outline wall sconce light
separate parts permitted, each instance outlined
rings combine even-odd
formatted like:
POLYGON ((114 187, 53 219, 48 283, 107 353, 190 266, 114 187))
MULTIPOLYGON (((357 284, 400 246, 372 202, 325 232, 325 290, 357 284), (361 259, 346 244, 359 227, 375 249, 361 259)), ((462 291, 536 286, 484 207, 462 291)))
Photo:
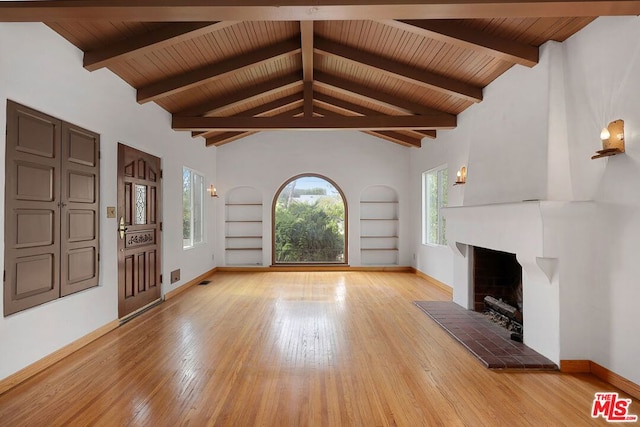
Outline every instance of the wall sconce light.
POLYGON ((593 159, 615 155, 625 152, 624 121, 619 119, 611 122, 607 127, 603 128, 600 134, 600 139, 602 140, 603 150, 598 150, 596 155, 592 156, 593 159))
POLYGON ((453 185, 461 185, 466 183, 467 169, 465 166, 462 166, 456 175, 456 181, 453 185))
POLYGON ((212 184, 211 184, 207 190, 212 198, 217 198, 219 197, 217 193, 216 187, 212 184))

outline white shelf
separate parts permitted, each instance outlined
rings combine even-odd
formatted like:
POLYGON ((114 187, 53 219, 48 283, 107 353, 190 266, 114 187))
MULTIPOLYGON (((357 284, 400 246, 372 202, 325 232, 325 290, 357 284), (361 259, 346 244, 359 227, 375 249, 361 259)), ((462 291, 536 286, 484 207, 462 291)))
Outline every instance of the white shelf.
POLYGON ((397 200, 397 193, 389 187, 383 186, 372 186, 364 190, 360 206, 360 233, 361 261, 363 265, 398 265, 399 261, 399 204, 397 200))
POLYGON ((240 247, 236 248, 227 247, 226 250, 229 251, 262 251, 262 248, 260 247, 253 248, 249 247, 245 248, 240 247))
POLYGON ((232 190, 227 196, 227 200, 225 204, 225 264, 229 266, 251 266, 262 265, 263 239, 262 222, 263 206, 259 192, 255 189, 247 187, 243 187, 232 190))

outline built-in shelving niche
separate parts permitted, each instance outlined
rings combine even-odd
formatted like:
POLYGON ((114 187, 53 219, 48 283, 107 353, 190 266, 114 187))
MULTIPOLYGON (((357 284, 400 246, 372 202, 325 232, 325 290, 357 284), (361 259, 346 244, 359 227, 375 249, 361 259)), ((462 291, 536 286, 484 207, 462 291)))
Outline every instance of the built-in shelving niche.
POLYGON ((360 235, 361 261, 362 265, 399 265, 399 205, 397 192, 388 186, 377 185, 366 188, 361 195, 360 206, 360 235))
POLYGON ((263 264, 263 207, 261 194, 253 187, 238 187, 229 191, 225 198, 225 262, 227 266, 257 266, 263 264))

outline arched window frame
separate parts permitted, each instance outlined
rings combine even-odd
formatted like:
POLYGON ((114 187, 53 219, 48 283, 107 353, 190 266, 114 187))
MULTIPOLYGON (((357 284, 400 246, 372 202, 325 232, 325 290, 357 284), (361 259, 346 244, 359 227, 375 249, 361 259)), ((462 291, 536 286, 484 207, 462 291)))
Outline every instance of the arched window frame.
POLYGON ((287 265, 293 265, 300 266, 311 265, 315 266, 322 265, 348 265, 348 250, 349 246, 348 241, 349 231, 348 233, 349 213, 347 199, 344 193, 338 184, 331 179, 323 175, 314 173, 304 173, 292 177, 287 180, 279 187, 274 196, 272 202, 271 216, 272 244, 272 265, 276 265, 280 266, 287 265), (298 179, 308 177, 318 178, 326 181, 332 185, 337 190, 341 197, 344 205, 344 214, 345 218, 344 225, 344 262, 320 263, 309 262, 307 263, 294 263, 292 264, 280 262, 276 262, 276 246, 275 239, 276 235, 275 222, 275 217, 277 201, 282 191, 292 182, 298 179))

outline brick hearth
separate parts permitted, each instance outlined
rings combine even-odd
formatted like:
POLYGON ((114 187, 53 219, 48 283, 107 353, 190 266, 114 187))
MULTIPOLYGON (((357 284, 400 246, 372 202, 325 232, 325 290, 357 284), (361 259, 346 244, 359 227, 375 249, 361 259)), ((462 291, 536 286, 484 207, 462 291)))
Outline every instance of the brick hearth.
POLYGON ((465 309, 454 302, 432 301, 416 301, 415 304, 479 359, 485 366, 491 369, 520 369, 543 370, 557 370, 557 366, 550 360, 523 344, 510 339, 510 332, 487 319, 483 314, 465 309))

